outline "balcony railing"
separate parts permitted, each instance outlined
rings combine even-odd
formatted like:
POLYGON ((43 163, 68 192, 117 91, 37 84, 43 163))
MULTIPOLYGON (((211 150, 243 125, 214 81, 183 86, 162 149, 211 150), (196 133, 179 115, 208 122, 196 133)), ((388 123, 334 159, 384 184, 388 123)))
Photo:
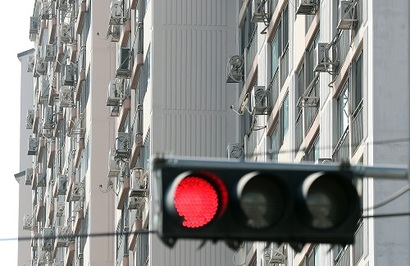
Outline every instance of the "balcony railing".
POLYGON ((350 47, 350 31, 344 30, 340 35, 337 45, 337 51, 339 63, 339 66, 342 66, 344 61, 345 61, 347 55, 350 47))
POLYGON ((279 89, 279 80, 278 75, 279 77, 278 69, 277 69, 268 87, 268 91, 270 92, 269 102, 270 100, 269 106, 273 109, 278 99, 280 87, 279 89))
POLYGON ((345 248, 347 249, 344 249, 338 258, 337 262, 335 262, 335 266, 350 266, 350 248, 345 248))
POLYGON ((299 149, 303 141, 303 135, 304 137, 303 130, 303 117, 301 113, 296 120, 295 129, 295 144, 296 150, 300 150, 299 149))
POLYGON ((313 124, 313 123, 315 119, 318 114, 320 102, 319 101, 319 94, 320 96, 318 78, 315 78, 312 82, 308 89, 309 91, 306 96, 309 102, 309 105, 308 105, 304 107, 305 127, 305 137, 313 124), (310 103, 314 102, 314 106, 310 103))
POLYGON ((281 58, 280 63, 280 88, 282 88, 287 77, 289 73, 289 56, 288 47, 290 46, 287 46, 284 51, 281 58))
POLYGON ((349 133, 349 128, 347 127, 337 143, 333 153, 333 161, 338 162, 338 161, 347 160, 349 159, 349 137, 348 139, 349 133))
POLYGON ((361 143, 363 139, 363 106, 362 102, 361 102, 355 112, 353 113, 351 121, 351 136, 352 154, 354 154, 361 143))

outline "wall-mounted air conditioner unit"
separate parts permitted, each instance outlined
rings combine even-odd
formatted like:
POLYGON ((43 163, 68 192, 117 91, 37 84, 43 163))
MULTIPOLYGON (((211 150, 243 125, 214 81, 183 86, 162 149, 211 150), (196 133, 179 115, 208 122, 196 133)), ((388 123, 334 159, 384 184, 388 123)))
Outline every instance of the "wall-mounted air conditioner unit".
POLYGON ((113 79, 115 80, 111 80, 108 86, 107 96, 107 100, 106 105, 109 106, 119 106, 122 100, 123 94, 123 90, 124 86, 123 84, 123 80, 119 79, 113 79))
POLYGON ((111 42, 118 42, 120 40, 121 32, 121 25, 111 25, 109 28, 109 34, 111 37, 111 42))
POLYGON ((128 208, 129 210, 133 210, 138 209, 141 204, 141 198, 133 197, 129 197, 128 200, 128 208))
POLYGON ((56 244, 54 244, 58 247, 67 247, 72 239, 73 237, 73 232, 70 225, 63 225, 61 226, 57 226, 56 229, 55 238, 56 244))
POLYGON ((45 55, 44 57, 46 62, 51 62, 55 59, 56 51, 55 46, 52 44, 47 44, 45 47, 45 55))
POLYGON ((145 197, 147 193, 147 189, 148 179, 147 172, 146 172, 142 169, 137 169, 132 172, 131 179, 131 184, 129 193, 129 197, 145 197))
POLYGON ((40 8, 40 12, 39 12, 41 20, 42 19, 50 19, 52 16, 53 6, 54 2, 52 0, 52 2, 45 0, 43 0, 41 3, 40 8))
POLYGON ((35 56, 31 55, 28 57, 27 72, 33 72, 35 64, 35 56))
POLYGON ((43 113, 43 129, 53 129, 55 125, 55 116, 53 106, 47 106, 43 109, 45 109, 43 113))
POLYGON ((229 143, 227 147, 227 155, 228 159, 243 159, 244 157, 244 149, 242 144, 238 143, 229 143))
POLYGON ((316 13, 319 8, 319 1, 317 0, 299 0, 297 4, 296 2, 296 14, 299 15, 312 15, 316 14, 316 13))
POLYGON ((337 66, 337 62, 333 62, 329 54, 331 47, 328 43, 318 43, 318 44, 315 51, 316 53, 316 61, 317 63, 314 69, 315 72, 328 72, 333 70, 337 66))
POLYGON ((123 77, 128 78, 130 77, 132 62, 132 52, 133 51, 128 48, 119 48, 117 54, 117 65, 116 63, 117 68, 116 73, 116 77, 123 77))
POLYGON ((62 81, 63 85, 68 86, 73 86, 75 82, 75 76, 74 72, 75 68, 74 67, 72 64, 65 64, 67 65, 63 65, 62 81))
POLYGON ((74 105, 74 92, 72 87, 68 86, 63 86, 60 88, 59 97, 59 101, 60 105, 59 106, 64 108, 71 107, 74 105))
POLYGON ((73 201, 78 201, 83 200, 85 190, 84 189, 84 184, 81 182, 75 182, 74 184, 73 182, 73 187, 71 192, 70 199, 68 200, 73 201))
POLYGON ((121 170, 118 162, 115 157, 115 155, 116 153, 114 149, 110 149, 108 157, 108 177, 116 177, 119 175, 120 171, 121 170))
POLYGON ((53 247, 53 239, 54 241, 53 229, 51 228, 43 228, 42 237, 42 241, 41 248, 42 250, 51 251, 53 247))
POLYGON ((67 190, 67 186, 68 180, 67 176, 62 174, 60 174, 57 176, 56 193, 58 195, 66 195, 67 190))
POLYGON ((23 223, 22 228, 24 230, 32 230, 35 225, 35 220, 33 215, 24 215, 23 219, 23 223))
POLYGON ((254 114, 259 115, 265 114, 267 113, 268 97, 267 98, 268 93, 265 89, 265 87, 263 86, 254 86, 251 92, 251 110, 254 114))
POLYGON ((109 25, 118 25, 123 24, 124 18, 122 2, 117 0, 113 0, 110 4, 110 18, 109 25))
POLYGON ((43 59, 45 58, 38 58, 38 60, 36 62, 35 69, 36 75, 45 75, 47 72, 47 62, 43 59))
POLYGON ((34 17, 30 17, 30 29, 29 31, 30 35, 35 34, 37 34, 39 30, 40 20, 40 18, 36 16, 32 16, 34 17))
POLYGON ((62 217, 64 215, 65 209, 65 202, 57 202, 56 205, 56 217, 62 217))
POLYGON ((35 110, 31 109, 27 111, 26 120, 26 129, 31 129, 33 128, 34 120, 34 111, 35 110))
POLYGON ((252 22, 265 22, 267 19, 267 15, 265 12, 265 6, 266 0, 253 0, 252 3, 252 22))
POLYGON ((38 150, 39 141, 37 137, 35 136, 31 136, 29 137, 28 150, 28 155, 36 155, 38 150))
POLYGON ((46 172, 41 172, 37 174, 37 187, 46 187, 46 172))
POLYGON ((119 159, 128 159, 130 155, 130 144, 129 133, 125 132, 118 132, 117 136, 115 140, 115 157, 119 159))
POLYGON ((33 177, 33 168, 27 168, 25 172, 25 185, 31 185, 33 177))
POLYGON ((243 81, 244 71, 244 61, 242 56, 236 55, 235 56, 231 56, 227 64, 227 70, 226 68, 227 74, 227 83, 238 83, 243 81))
POLYGON ((64 23, 60 25, 59 30, 59 37, 61 42, 66 43, 70 43, 72 40, 72 26, 68 23, 64 23))
POLYGON ((57 0, 57 9, 59 9, 59 11, 67 11, 68 9, 68 0, 57 0))
POLYGON ((341 0, 339 4, 338 11, 338 17, 339 19, 337 28, 339 29, 348 30, 352 28, 353 24, 357 21, 356 10, 354 3, 354 1, 345 0, 341 0))

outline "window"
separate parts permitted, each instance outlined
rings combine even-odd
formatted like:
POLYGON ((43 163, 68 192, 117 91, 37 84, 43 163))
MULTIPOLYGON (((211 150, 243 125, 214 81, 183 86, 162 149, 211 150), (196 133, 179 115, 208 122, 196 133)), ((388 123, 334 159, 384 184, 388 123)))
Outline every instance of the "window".
POLYGON ((353 115, 357 110, 363 98, 363 94, 362 90, 363 84, 362 74, 363 70, 362 58, 362 54, 360 54, 357 58, 352 64, 351 72, 352 82, 350 97, 351 99, 350 104, 351 102, 351 106, 350 110, 353 115))
POLYGON ((285 97, 279 110, 278 118, 276 124, 270 137, 271 160, 276 161, 278 161, 278 154, 280 149, 283 144, 284 140, 289 128, 289 100, 288 93, 285 97))

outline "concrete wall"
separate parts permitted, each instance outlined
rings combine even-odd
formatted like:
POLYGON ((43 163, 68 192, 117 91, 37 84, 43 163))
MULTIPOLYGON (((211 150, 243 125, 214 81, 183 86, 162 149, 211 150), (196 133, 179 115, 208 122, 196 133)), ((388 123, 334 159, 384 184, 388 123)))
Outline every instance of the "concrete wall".
MULTIPOLYGON (((409 83, 409 53, 410 49, 409 42, 410 31, 409 22, 409 1, 389 2, 377 0, 369 2, 370 15, 369 22, 371 24, 369 52, 369 100, 370 104, 369 109, 369 131, 372 136, 369 147, 370 152, 369 157, 372 164, 403 164, 408 165, 410 152, 408 139, 409 135, 409 83), (406 142, 393 141, 407 138, 406 142)), ((410 220, 408 216, 394 218, 374 219, 374 265, 410 265, 409 249, 410 243, 410 220)), ((375 180, 373 198, 375 203, 380 202, 408 184, 408 181, 399 182, 395 181, 390 181, 386 178, 382 180, 375 180)), ((409 212, 410 194, 405 194, 398 199, 382 208, 375 210, 374 213, 384 213, 409 212)))

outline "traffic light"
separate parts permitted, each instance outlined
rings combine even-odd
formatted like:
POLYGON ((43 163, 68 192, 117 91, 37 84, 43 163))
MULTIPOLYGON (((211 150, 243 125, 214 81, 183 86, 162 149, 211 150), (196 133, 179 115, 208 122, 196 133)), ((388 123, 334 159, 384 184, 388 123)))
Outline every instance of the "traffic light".
POLYGON ((155 192, 151 193, 157 207, 154 223, 163 241, 171 247, 178 238, 242 241, 256 241, 300 243, 326 243, 349 244, 354 242, 354 236, 361 213, 360 199, 356 188, 353 183, 354 175, 348 168, 331 165, 283 164, 234 161, 223 161, 193 160, 169 157, 153 158, 152 164, 155 192))

